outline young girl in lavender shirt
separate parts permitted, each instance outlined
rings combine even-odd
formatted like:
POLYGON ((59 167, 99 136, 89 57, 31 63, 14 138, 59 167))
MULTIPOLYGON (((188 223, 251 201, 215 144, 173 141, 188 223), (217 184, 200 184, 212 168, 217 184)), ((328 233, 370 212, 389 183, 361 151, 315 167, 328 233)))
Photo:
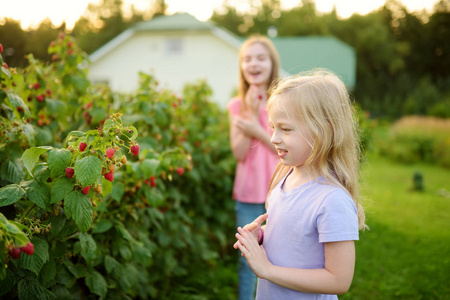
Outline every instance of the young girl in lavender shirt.
POLYGON ((233 248, 239 249, 258 279, 256 300, 270 299, 337 299, 337 295, 347 292, 353 279, 355 260, 355 250, 354 241, 359 239, 359 229, 366 228, 364 213, 358 192, 358 167, 359 159, 356 121, 347 90, 343 82, 334 74, 325 70, 316 70, 313 72, 284 79, 275 87, 268 102, 269 123, 273 130, 271 141, 277 150, 281 162, 275 172, 270 185, 270 192, 266 202, 267 213, 260 216, 243 228, 238 227, 237 240, 233 248), (265 220, 267 225, 260 226, 265 220))

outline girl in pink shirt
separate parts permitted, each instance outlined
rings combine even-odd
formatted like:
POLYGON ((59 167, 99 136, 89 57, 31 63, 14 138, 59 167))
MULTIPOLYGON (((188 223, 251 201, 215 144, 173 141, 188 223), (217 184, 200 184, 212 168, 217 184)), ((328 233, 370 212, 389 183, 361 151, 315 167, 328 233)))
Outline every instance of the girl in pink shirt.
MULTIPOLYGON (((279 70, 279 61, 278 54, 273 44, 268 38, 260 36, 253 36, 244 42, 241 48, 239 57, 240 65, 240 79, 239 96, 232 99, 228 105, 230 121, 230 141, 233 154, 237 161, 237 167, 233 191, 233 197, 236 201, 236 218, 237 226, 243 226, 251 222, 257 217, 265 212, 264 204, 267 194, 271 177, 279 161, 274 147, 270 141, 270 135, 268 131, 268 119, 266 107, 269 87, 278 76, 279 70)), ((239 263, 239 300, 247 300, 254 299, 256 278, 244 258, 241 257, 239 263)))

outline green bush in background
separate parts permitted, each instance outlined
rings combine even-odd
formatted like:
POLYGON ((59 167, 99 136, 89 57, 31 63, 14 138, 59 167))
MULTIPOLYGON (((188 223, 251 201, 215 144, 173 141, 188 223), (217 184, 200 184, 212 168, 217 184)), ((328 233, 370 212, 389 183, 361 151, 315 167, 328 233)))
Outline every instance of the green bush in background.
POLYGON ((377 146, 381 154, 397 161, 406 163, 423 162, 439 165, 450 169, 450 120, 431 117, 409 116, 401 119, 396 122, 386 131, 382 134, 382 138, 377 138, 377 146))

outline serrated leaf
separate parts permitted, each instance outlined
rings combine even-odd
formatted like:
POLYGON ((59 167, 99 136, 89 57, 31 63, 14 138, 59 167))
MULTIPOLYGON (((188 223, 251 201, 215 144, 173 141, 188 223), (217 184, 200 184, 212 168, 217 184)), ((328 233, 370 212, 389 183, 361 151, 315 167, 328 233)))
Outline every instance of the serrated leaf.
POLYGON ((92 204, 88 195, 84 195, 81 191, 77 190, 78 191, 73 191, 67 195, 64 202, 65 211, 67 218, 73 218, 79 229, 83 232, 87 232, 92 224, 92 212, 93 214, 92 204))
POLYGON ((56 299, 55 295, 50 291, 46 289, 41 285, 37 279, 30 277, 26 277, 18 283, 18 295, 20 300, 38 299, 41 300, 51 300, 56 299))
POLYGON ((49 152, 47 160, 48 166, 50 168, 51 174, 52 176, 56 176, 63 175, 65 172, 66 166, 67 168, 70 164, 71 160, 71 153, 69 150, 63 149, 54 149, 49 152))
POLYGON ((13 184, 2 187, 0 190, 0 207, 10 205, 16 202, 25 194, 25 190, 20 187, 20 186, 16 184, 13 184))
POLYGON ((45 209, 46 209, 50 202, 50 188, 45 184, 40 183, 36 181, 34 181, 30 186, 27 192, 28 198, 31 202, 35 203, 38 207, 45 209))
POLYGON ((47 151, 52 149, 52 147, 48 146, 44 146, 40 147, 33 147, 26 150, 24 152, 22 155, 22 159, 25 167, 28 171, 30 175, 32 175, 32 171, 34 168, 39 159, 39 156, 47 151))
POLYGON ((160 164, 160 161, 156 159, 145 159, 140 165, 141 169, 145 178, 146 176, 147 178, 155 174, 155 173, 157 169, 160 164))
POLYGON ((55 181, 51 189, 51 199, 50 204, 56 203, 60 201, 73 190, 74 184, 74 180, 66 177, 62 177, 55 181))
POLYGON ((47 242, 45 240, 35 237, 34 236, 31 240, 34 246, 34 251, 33 255, 29 255, 22 253, 20 257, 16 262, 18 266, 29 270, 38 275, 40 271, 43 266, 49 259, 48 246, 47 242))
POLYGON ((6 159, 1 166, 0 171, 0 176, 2 179, 12 183, 19 183, 22 178, 23 178, 24 174, 21 168, 18 166, 17 161, 14 161, 10 159, 6 159))
POLYGON ((86 276, 86 284, 92 293, 99 295, 102 299, 105 298, 107 291, 107 286, 106 281, 102 275, 98 272, 97 271, 93 271, 93 273, 86 276))
POLYGON ((96 258, 97 254, 97 246, 95 242, 95 241, 91 235, 84 233, 79 234, 79 238, 81 246, 81 254, 87 261, 92 260, 96 258))
POLYGON ((75 174, 83 187, 94 184, 98 179, 101 174, 102 165, 101 164, 101 160, 95 156, 90 155, 77 161, 74 166, 75 174))
POLYGON ((107 231, 112 227, 112 223, 108 220, 106 219, 101 219, 95 226, 93 230, 93 233, 103 233, 107 231))
POLYGON ((6 269, 6 276, 4 279, 0 280, 0 296, 2 296, 9 292, 17 283, 19 281, 20 277, 8 269, 6 269))

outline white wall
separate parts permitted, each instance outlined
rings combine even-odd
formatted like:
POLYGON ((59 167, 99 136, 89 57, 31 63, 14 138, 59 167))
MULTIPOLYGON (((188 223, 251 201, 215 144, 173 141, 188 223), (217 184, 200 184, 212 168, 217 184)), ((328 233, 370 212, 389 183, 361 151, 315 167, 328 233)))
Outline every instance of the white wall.
POLYGON ((214 92, 211 99, 224 108, 238 85, 238 50, 208 32, 179 32, 140 33, 136 34, 93 63, 89 68, 89 77, 93 82, 106 81, 114 91, 130 92, 136 90, 138 83, 138 72, 140 71, 154 75, 161 87, 171 89, 180 97, 185 83, 192 83, 200 79, 205 79, 214 92), (167 49, 167 43, 169 39, 181 39, 182 51, 178 54, 168 54, 167 49))

